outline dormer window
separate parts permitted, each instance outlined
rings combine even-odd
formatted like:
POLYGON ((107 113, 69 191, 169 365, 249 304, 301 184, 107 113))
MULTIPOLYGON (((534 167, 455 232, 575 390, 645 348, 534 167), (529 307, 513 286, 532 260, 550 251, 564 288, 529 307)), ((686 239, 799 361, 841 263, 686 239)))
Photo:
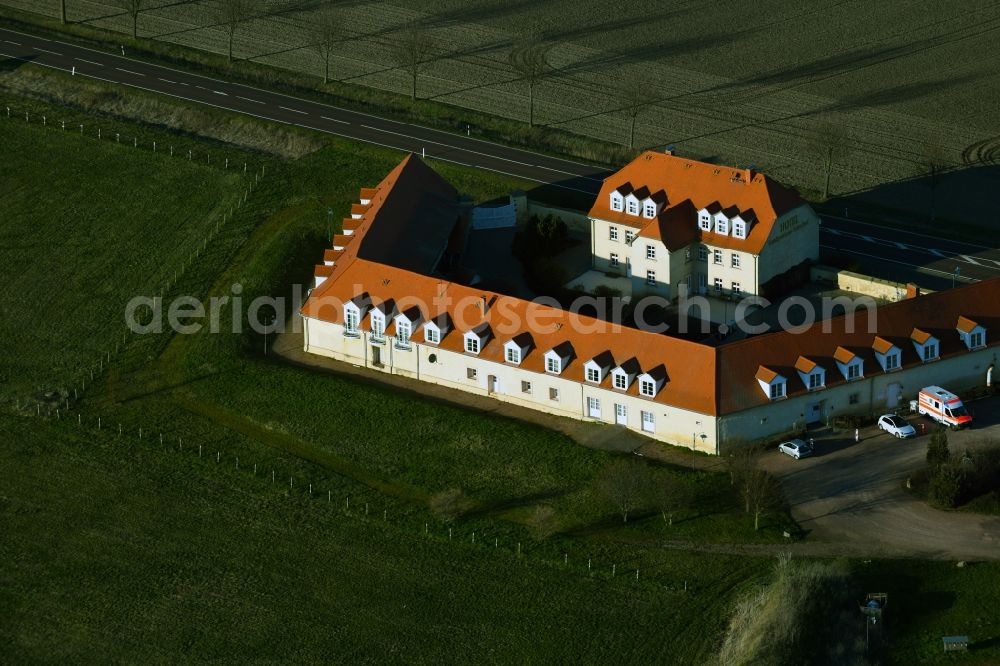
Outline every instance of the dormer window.
POLYGON ((939 347, 939 343, 937 338, 928 332, 915 327, 910 336, 920 360, 925 363, 938 359, 939 347))
POLYGON ((640 380, 640 395, 647 397, 651 397, 655 396, 655 382, 651 379, 647 379, 645 378, 640 380))
POLYGON ((937 345, 934 341, 924 345, 923 348, 923 361, 927 362, 928 361, 935 360, 938 356, 938 350, 937 345))
POLYGON ((561 373, 561 361, 558 357, 554 356, 547 356, 546 359, 546 371, 550 373, 557 374, 561 373))
POLYGON ((701 211, 699 215, 699 228, 704 231, 710 231, 712 226, 710 214, 706 211, 701 211))
POLYGON ((892 352, 885 355, 884 360, 884 367, 887 372, 899 368, 899 356, 898 352, 892 352))
POLYGON ((563 371, 574 355, 574 351, 572 346, 568 341, 561 343, 544 353, 544 365, 546 372, 553 374, 559 374, 563 371))
POLYGON ((984 333, 981 331, 977 331, 969 334, 969 345, 968 345, 970 349, 977 349, 985 346, 984 341, 984 333))
POLYGON ((787 378, 770 368, 760 365, 755 376, 763 392, 768 399, 773 401, 786 397, 787 378))
POLYGON ((626 390, 628 387, 628 376, 623 372, 614 374, 613 378, 614 388, 621 390, 626 390))
POLYGON ((770 386, 769 396, 771 400, 776 400, 784 397, 786 390, 786 385, 784 381, 772 383, 770 386))
POLYGON ((733 236, 739 239, 746 239, 746 223, 742 220, 737 219, 733 221, 733 236))
POLYGON ((464 350, 468 353, 478 355, 488 340, 490 335, 490 330, 488 324, 484 323, 464 334, 464 350))
POLYGON ((465 338, 465 351, 474 354, 478 355, 480 351, 480 346, 481 342, 479 338, 473 335, 467 335, 465 338))
POLYGON ((638 201, 633 198, 629 198, 627 202, 627 210, 628 214, 633 215, 638 215, 638 201))
POLYGON ((600 383, 600 368, 588 367, 586 370, 586 378, 588 382, 596 383, 600 383))
POLYGON ((715 233, 722 235, 728 235, 729 231, 729 220, 725 216, 720 214, 716 217, 715 226, 715 233))
POLYGON ((359 334, 360 314, 356 307, 350 307, 354 304, 347 303, 344 308, 344 329, 346 334, 355 335, 359 334))
POLYGON ((957 330, 961 338, 969 350, 974 350, 982 348, 986 346, 986 330, 983 326, 972 320, 964 316, 960 316, 958 320, 957 330))
POLYGON ((654 218, 656 215, 656 211, 657 207, 655 202, 647 201, 644 205, 644 217, 649 218, 654 218))
POLYGON ((591 383, 598 384, 602 382, 609 369, 615 364, 611 353, 606 351, 585 362, 584 371, 586 381, 591 383))
POLYGON ((616 191, 611 193, 610 198, 610 207, 612 211, 617 211, 619 212, 623 210, 624 197, 618 192, 616 191))
POLYGON ((861 372, 862 368, 860 363, 852 363, 847 366, 847 374, 846 379, 849 381, 861 378, 861 372))
POLYGON ((372 337, 379 340, 383 338, 385 330, 385 321, 384 314, 377 310, 373 310, 371 314, 371 331, 372 337))
POLYGON ((412 331, 410 322, 402 319, 396 319, 396 335, 397 343, 402 346, 408 345, 412 331))
POLYGON ((427 324, 424 329, 424 341, 432 344, 439 344, 441 332, 437 327, 431 324, 427 324))
POLYGON ((666 378, 665 368, 661 365, 652 370, 638 376, 639 388, 639 394, 644 397, 653 398, 662 387, 666 378))
POLYGON ((515 365, 520 364, 521 358, 520 349, 516 347, 506 347, 506 361, 515 365))
POLYGON ((824 387, 823 375, 820 373, 813 373, 808 375, 809 384, 808 385, 809 390, 815 390, 824 387))

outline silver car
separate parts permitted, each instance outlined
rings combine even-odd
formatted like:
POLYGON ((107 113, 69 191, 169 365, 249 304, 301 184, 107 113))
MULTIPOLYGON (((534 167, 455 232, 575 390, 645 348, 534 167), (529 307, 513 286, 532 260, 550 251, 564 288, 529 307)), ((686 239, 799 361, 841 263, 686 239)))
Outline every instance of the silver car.
POLYGON ((813 454, 813 448, 811 444, 799 439, 794 439, 779 445, 778 450, 792 457, 797 460, 803 457, 807 457, 813 454))
POLYGON ((882 430, 899 438, 906 438, 916 436, 916 429, 900 416, 890 414, 882 415, 878 420, 878 427, 882 430))

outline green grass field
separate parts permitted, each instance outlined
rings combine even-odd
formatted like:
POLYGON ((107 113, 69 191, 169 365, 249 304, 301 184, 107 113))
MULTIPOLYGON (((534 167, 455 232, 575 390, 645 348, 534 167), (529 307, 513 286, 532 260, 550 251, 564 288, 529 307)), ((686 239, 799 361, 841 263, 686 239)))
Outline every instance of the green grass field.
MULTIPOLYGON (((593 479, 613 457, 579 447, 560 434, 485 414, 474 413, 368 383, 287 366, 262 355, 262 337, 247 333, 132 337, 67 414, 39 418, 27 410, 0 412, 0 462, 8 479, 0 496, 0 635, 13 662, 53 659, 136 661, 199 658, 316 661, 643 661, 705 663, 716 653, 734 600, 768 578, 772 557, 731 554, 749 542, 777 553, 784 516, 771 516, 759 534, 736 504, 726 476, 658 466, 651 471, 663 482, 683 483, 694 492, 696 507, 680 513, 673 527, 645 512, 627 525, 592 491, 593 479), (426 506, 430 495, 460 487, 472 502, 470 512, 452 524, 442 523, 426 506), (555 533, 546 537, 532 521, 539 506, 554 511, 555 533)), ((241 283, 246 301, 257 295, 288 295, 294 281, 307 281, 326 241, 328 207, 339 221, 361 187, 376 183, 400 158, 391 151, 332 140, 325 148, 295 160, 268 162, 267 175, 236 215, 182 273, 168 294, 220 295, 241 283)), ((997 603, 997 568, 875 564, 879 577, 855 578, 859 585, 891 587, 901 615, 896 643, 907 664, 934 661, 929 635, 972 623, 972 607, 997 603), (925 601, 920 589, 952 594, 938 612, 901 614, 925 601)), ((76 271, 96 284, 114 283, 122 267, 107 258, 125 255, 139 233, 130 226, 163 222, 138 212, 161 205, 155 190, 124 214, 99 219, 111 232, 77 239, 81 247, 108 242, 101 252, 79 251, 76 271)), ((435 163, 434 167, 477 200, 490 199, 524 183, 435 163)), ((61 156, 60 168, 94 181, 93 160, 117 146, 81 140, 61 156)), ((31 152, 5 150, 40 130, 20 123, 7 125, 2 157, 11 170, 34 168, 31 152)), ((28 399, 51 363, 28 345, 17 396, 28 399)), ((178 233, 173 245, 150 243, 143 261, 163 263, 187 237, 178 233)), ((177 176, 203 182, 219 172, 179 160, 177 176)), ((30 298, 11 298, 5 316, 15 322, 36 306, 30 298)), ((53 317, 45 324, 67 340, 76 333, 77 319, 53 317)), ((35 242, 21 245, 45 267, 49 246, 35 242)), ((974 627, 987 640, 998 632, 988 616, 974 627)), ((46 229, 45 221, 23 216, 19 228, 46 229)), ((988 643, 966 656, 970 659, 996 656, 988 643)), ((23 280, 47 278, 25 260, 23 280)), ((86 207, 85 188, 66 193, 86 207)), ((113 323, 118 305, 111 298, 105 305, 113 323)))
POLYGON ((123 329, 124 304, 134 295, 151 293, 167 282, 241 194, 247 184, 243 175, 169 156, 164 142, 154 155, 148 142, 140 149, 116 142, 106 130, 103 141, 96 138, 96 128, 86 127, 87 135, 60 129, 55 120, 43 127, 41 116, 32 114, 28 123, 20 116, 0 118, 0 142, 5 163, 0 185, 3 208, 0 226, 0 259, 5 278, 0 288, 0 334, 6 350, 0 359, 0 400, 66 389, 69 377, 76 377, 84 365, 95 364, 123 329))

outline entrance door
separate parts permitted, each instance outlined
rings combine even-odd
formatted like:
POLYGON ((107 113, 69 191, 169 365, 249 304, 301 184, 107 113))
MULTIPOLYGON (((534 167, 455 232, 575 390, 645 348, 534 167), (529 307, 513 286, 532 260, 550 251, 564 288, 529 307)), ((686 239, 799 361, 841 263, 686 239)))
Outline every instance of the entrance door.
POLYGON ((901 388, 899 383, 892 383, 887 386, 886 393, 886 406, 890 409, 897 407, 901 396, 901 388))
POLYGON ((497 377, 493 375, 488 375, 488 389, 491 394, 498 392, 498 382, 497 377))
POLYGON ((818 423, 821 421, 822 411, 822 403, 820 402, 810 404, 807 408, 806 419, 806 424, 810 425, 818 423))
POLYGON ((592 397, 587 398, 588 408, 588 415, 593 418, 600 418, 601 416, 600 402, 599 399, 592 397))
POLYGON ((372 361, 372 365, 376 367, 382 367, 383 365, 381 358, 381 347, 376 345, 372 345, 371 348, 372 353, 371 355, 372 361))
POLYGON ((616 420, 616 424, 621 425, 627 425, 627 407, 622 404, 615 404, 616 420))

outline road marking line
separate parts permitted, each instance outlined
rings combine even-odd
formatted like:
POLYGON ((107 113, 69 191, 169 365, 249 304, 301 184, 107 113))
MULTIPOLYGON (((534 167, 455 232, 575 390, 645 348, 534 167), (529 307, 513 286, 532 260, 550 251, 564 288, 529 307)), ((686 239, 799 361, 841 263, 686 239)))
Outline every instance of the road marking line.
POLYGON ((975 265, 982 265, 980 262, 973 258, 967 255, 959 255, 959 257, 969 263, 971 263, 975 265))
POLYGON ((842 232, 836 229, 823 226, 825 227, 821 227, 824 229, 828 232, 834 235, 840 235, 843 233, 842 232))
POLYGON ((308 115, 308 113, 300 110, 287 107, 278 105, 278 108, 288 111, 294 112, 297 113, 304 115, 308 115))
POLYGON ((349 121, 339 120, 341 119, 332 118, 325 116, 320 116, 320 118, 333 122, 344 124, 350 124, 349 121))
POLYGON ((895 242, 895 245, 898 249, 905 250, 909 249, 907 245, 903 243, 899 242, 895 242))
POLYGON ((213 93, 224 96, 228 96, 228 94, 224 92, 218 91, 212 91, 213 93))
MULTIPOLYGON (((880 256, 822 244, 819 246, 823 248, 856 255, 881 261, 895 263, 915 269, 917 272, 934 273, 947 277, 953 277, 955 273, 926 267, 880 256)), ((958 275, 957 280, 969 283, 979 282, 979 278, 972 278, 962 275, 958 275)))
POLYGON ((100 67, 103 67, 104 65, 100 63, 88 60, 81 58, 77 58, 79 61, 90 64, 100 67))
POLYGON ((145 76, 145 74, 140 73, 125 69, 116 67, 115 69, 126 73, 135 75, 140 76, 145 76))
POLYGON ((3 40, 7 43, 20 46, 23 44, 9 40, 3 40))
POLYGON ((928 249, 930 253, 940 257, 948 257, 944 253, 939 250, 933 249, 928 249))
POLYGON ((861 235, 860 238, 865 241, 870 242, 875 242, 873 238, 869 236, 865 235, 861 235))
POLYGON ((64 55, 61 53, 38 47, 34 47, 36 48, 36 50, 47 53, 59 56, 60 56, 64 55))
POLYGON ((265 104, 265 102, 237 95, 235 95, 236 98, 258 104, 265 104))
POLYGON ((160 77, 158 77, 158 80, 172 84, 177 84, 177 82, 167 79, 160 77))

